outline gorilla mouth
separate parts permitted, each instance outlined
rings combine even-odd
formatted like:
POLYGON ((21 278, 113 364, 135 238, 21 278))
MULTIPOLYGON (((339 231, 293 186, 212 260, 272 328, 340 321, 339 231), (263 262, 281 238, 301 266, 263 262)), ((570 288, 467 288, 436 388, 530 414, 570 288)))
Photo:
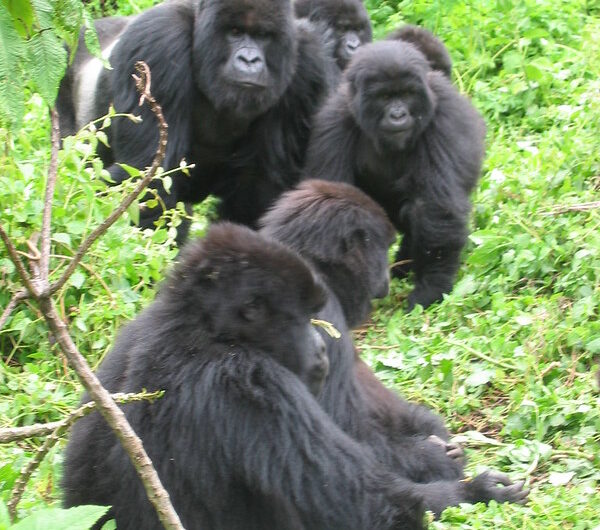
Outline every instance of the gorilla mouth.
POLYGON ((239 87, 250 89, 262 90, 267 88, 267 84, 261 81, 246 79, 248 80, 237 80, 234 84, 239 87))
POLYGON ((404 133, 410 131, 412 124, 411 120, 404 119, 396 122, 390 120, 386 120, 386 124, 382 125, 382 130, 388 133, 394 134, 399 133, 404 133))

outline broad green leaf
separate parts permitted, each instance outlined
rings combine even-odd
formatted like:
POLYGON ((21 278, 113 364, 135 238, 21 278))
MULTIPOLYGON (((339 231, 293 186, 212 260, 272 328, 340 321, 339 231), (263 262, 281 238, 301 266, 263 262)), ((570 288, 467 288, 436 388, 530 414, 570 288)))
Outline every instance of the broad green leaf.
POLYGON ((15 27, 24 38, 30 30, 33 23, 34 16, 32 6, 30 0, 2 0, 2 2, 12 17, 15 27))
POLYGON ((4 4, 0 4, 0 125, 4 124, 7 128, 15 130, 19 127, 24 113, 23 83, 21 71, 21 61, 25 54, 24 42, 14 27, 12 18, 4 4))
POLYGON ((66 67, 67 54, 65 49, 57 35, 50 31, 42 31, 36 35, 27 42, 28 60, 28 72, 31 76, 34 82, 36 88, 42 96, 46 103, 51 107, 54 103, 60 82, 64 74, 66 67))
POLYGON ((49 0, 30 0, 34 11, 35 25, 35 29, 39 30, 51 28, 54 28, 53 18, 54 14, 54 8, 52 2, 49 0))
POLYGON ((87 530, 110 509, 106 506, 90 506, 79 506, 67 509, 51 508, 40 510, 27 517, 15 525, 10 530, 87 530))

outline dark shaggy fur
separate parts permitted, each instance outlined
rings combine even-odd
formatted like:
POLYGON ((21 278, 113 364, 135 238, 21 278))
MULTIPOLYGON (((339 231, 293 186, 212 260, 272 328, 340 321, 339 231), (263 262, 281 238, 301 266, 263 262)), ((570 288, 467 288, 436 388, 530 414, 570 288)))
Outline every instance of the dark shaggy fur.
POLYGON ((427 306, 451 290, 459 265, 460 253, 467 240, 467 226, 470 210, 469 194, 479 178, 484 151, 485 126, 481 117, 468 100, 460 95, 445 75, 431 69, 425 57, 417 48, 406 42, 389 40, 362 46, 344 74, 344 80, 316 117, 307 159, 306 177, 352 183, 364 190, 382 205, 395 226, 404 236, 396 260, 401 263, 392 271, 399 276, 415 271, 415 287, 408 297, 410 309, 416 304, 427 306))
POLYGON ((324 24, 332 33, 334 45, 333 54, 337 67, 336 84, 341 74, 354 54, 361 45, 372 41, 372 29, 368 13, 361 0, 294 0, 294 7, 297 17, 324 24))
MULTIPOLYGON (((178 0, 156 6, 131 20, 122 32, 110 55, 113 70, 103 70, 91 94, 92 103, 85 101, 85 93, 69 106, 69 79, 87 72, 79 62, 68 72, 59 97, 59 110, 66 123, 75 119, 72 114, 85 107, 94 109, 87 118, 104 114, 112 100, 117 111, 142 116, 143 122, 135 123, 125 118, 114 118, 109 135, 112 150, 105 163, 124 162, 138 168, 149 166, 157 147, 158 135, 156 119, 146 105, 139 109, 139 97, 131 77, 136 60, 144 60, 151 69, 151 92, 162 107, 170 131, 163 167, 176 168, 182 159, 195 164, 190 176, 180 173, 174 174, 170 192, 166 193, 159 180, 155 182, 162 201, 158 207, 143 209, 139 225, 151 228, 164 207, 173 208, 177 202, 198 203, 212 193, 221 199, 221 217, 252 225, 276 196, 297 181, 308 141, 310 120, 330 86, 331 64, 325 36, 308 23, 296 24, 290 0, 178 0), (252 190, 253 196, 247 199, 246 190, 252 190)), ((118 182, 130 177, 118 164, 108 166, 113 181, 118 182)), ((179 239, 184 240, 187 224, 184 224, 179 239)))
MULTIPOLYGON (((306 264, 292 251, 245 228, 225 223, 212 227, 204 240, 191 243, 181 252, 181 260, 151 305, 124 329, 97 374, 109 391, 165 390, 164 396, 155 402, 130 404, 123 407, 130 423, 141 438, 185 527, 191 530, 418 530, 423 528, 421 498, 404 479, 393 477, 378 466, 370 450, 348 437, 332 421, 310 393, 307 384, 317 391, 326 371, 324 342, 309 322, 325 301, 323 289, 306 264)), ((111 505, 119 530, 157 530, 161 527, 130 461, 103 419, 95 412, 75 424, 66 452, 63 483, 66 506, 88 504, 111 505)))
POLYGON ((381 207, 355 187, 345 184, 313 180, 302 183, 298 188, 283 195, 268 214, 261 219, 262 233, 279 240, 298 252, 312 264, 330 290, 327 303, 318 317, 331 322, 343 333, 339 341, 326 337, 330 359, 330 373, 319 401, 339 426, 353 438, 372 448, 383 467, 414 482, 413 489, 425 497, 425 507, 438 515, 447 506, 465 502, 509 501, 523 502, 528 492, 523 489, 523 481, 513 484, 507 476, 494 471, 486 472, 469 481, 464 481, 462 450, 449 442, 449 435, 440 417, 424 407, 407 402, 383 386, 370 369, 356 354, 349 327, 355 327, 368 317, 370 299, 383 296, 387 290, 387 251, 392 241, 394 231, 381 207))
POLYGON ((428 61, 432 70, 436 70, 442 72, 446 77, 451 78, 452 67, 452 63, 450 55, 444 43, 436 36, 428 30, 422 27, 411 25, 404 25, 389 33, 386 38, 392 40, 399 40, 411 43, 421 51, 428 61))

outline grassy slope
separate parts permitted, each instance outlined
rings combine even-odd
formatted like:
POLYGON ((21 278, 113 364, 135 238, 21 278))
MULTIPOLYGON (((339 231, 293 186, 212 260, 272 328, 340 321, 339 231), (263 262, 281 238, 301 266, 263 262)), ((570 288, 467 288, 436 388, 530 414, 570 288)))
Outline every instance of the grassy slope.
MULTIPOLYGON (((600 172, 600 25, 596 13, 587 14, 584 2, 524 2, 514 6, 509 2, 404 2, 397 7, 405 22, 424 24, 445 39, 455 63, 455 80, 485 115, 488 125, 488 154, 479 191, 474 195, 474 230, 454 292, 441 304, 425 312, 406 315, 398 308, 410 287, 408 283, 393 283, 392 296, 379 304, 372 321, 359 335, 362 351, 383 379, 410 398, 424 402, 441 412, 468 447, 472 471, 492 465, 531 482, 531 505, 526 508, 510 506, 448 510, 438 528, 594 528, 600 525, 599 464, 600 401, 593 375, 594 359, 600 351, 600 325, 597 318, 600 299, 600 208, 587 212, 555 213, 554 208, 599 200, 600 172)), ((374 13, 380 32, 393 22, 381 6, 374 13)))
MULTIPOLYGON (((454 291, 444 302, 424 312, 403 313, 402 304, 411 283, 393 283, 391 296, 377 305, 372 321, 356 335, 361 350, 384 381, 410 398, 439 410, 469 450, 469 472, 496 466, 518 478, 527 477, 532 487, 530 506, 469 506, 448 510, 434 528, 600 528, 600 456, 600 401, 593 377, 594 361, 600 351, 599 303, 600 299, 600 211, 556 213, 552 209, 600 199, 600 43, 599 14, 580 1, 495 2, 421 1, 387 2, 367 1, 379 35, 402 21, 424 24, 447 42, 455 63, 455 79, 461 90, 469 94, 488 121, 488 154, 480 189, 474 197, 474 232, 454 291)), ((109 347, 115 330, 153 296, 151 287, 171 258, 164 250, 164 231, 146 237, 132 230, 124 219, 94 250, 77 277, 60 295, 61 307, 70 320, 77 344, 90 359, 98 359, 109 347)), ((79 388, 59 358, 48 354, 54 350, 35 311, 25 308, 15 313, 0 335, 0 425, 19 425, 56 419, 78 401, 79 388)), ((32 98, 23 130, 0 158, 0 203, 12 236, 22 243, 33 226, 38 226, 48 134, 46 115, 37 98, 32 98)), ((88 208, 94 191, 79 160, 67 156, 63 163, 55 216, 57 239, 56 254, 69 255, 82 235, 113 206, 117 197, 104 197, 96 207, 88 208)), ((21 505, 22 513, 58 498, 56 482, 60 466, 60 452, 54 450, 32 482, 21 505)), ((20 466, 30 457, 33 443, 0 447, 0 496, 6 499, 20 466)), ((15 278, 0 249, 0 278, 8 284, 15 278)), ((8 303, 8 292, 0 288, 0 308, 8 303)))

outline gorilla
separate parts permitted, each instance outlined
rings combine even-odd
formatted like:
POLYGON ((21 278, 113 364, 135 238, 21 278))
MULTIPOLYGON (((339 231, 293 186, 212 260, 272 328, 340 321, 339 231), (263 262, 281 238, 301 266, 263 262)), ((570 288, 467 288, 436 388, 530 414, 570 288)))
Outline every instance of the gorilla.
MULTIPOLYGON (((382 469, 369 450, 341 431, 313 397, 321 389, 328 365, 324 341, 310 323, 326 301, 323 286, 305 262, 294 251, 247 228, 229 223, 214 224, 204 239, 189 243, 180 253, 180 260, 152 304, 121 331, 114 347, 97 370, 100 381, 112 392, 164 391, 163 397, 152 403, 142 402, 123 405, 127 419, 140 437, 184 525, 187 529, 226 530, 328 530, 334 528, 354 530, 419 530, 423 528, 422 498, 409 482, 382 469)), ((88 504, 113 506, 105 520, 114 516, 119 530, 158 530, 162 527, 127 456, 101 416, 95 412, 75 423, 66 451, 63 482, 65 507, 88 504)))
POLYGON ((425 308, 450 291, 459 265, 461 251, 467 240, 467 224, 471 207, 469 196, 479 177, 484 153, 485 124, 479 114, 468 100, 460 94, 445 75, 431 69, 424 55, 413 45, 404 41, 388 40, 365 45, 356 54, 344 74, 342 83, 317 114, 310 141, 305 172, 306 177, 351 183, 365 191, 382 205, 395 226, 403 235, 393 272, 399 278, 414 270, 415 286, 408 298, 409 310, 419 303, 425 308))
POLYGON ((296 16, 301 19, 307 19, 314 22, 322 23, 333 33, 333 53, 337 66, 337 72, 336 81, 339 81, 339 77, 356 51, 361 45, 372 41, 372 29, 368 13, 361 0, 295 0, 294 5, 296 16))
POLYGON ((431 69, 441 72, 450 79, 452 70, 452 61, 449 53, 443 42, 429 31, 422 27, 407 24, 398 28, 387 35, 385 39, 392 40, 399 40, 411 43, 421 51, 428 61, 431 69))
MULTIPOLYGON (((61 88, 58 107, 66 131, 104 114, 112 101, 117 112, 142 116, 141 124, 122 117, 113 119, 109 133, 111 152, 103 158, 113 181, 118 184, 130 176, 119 163, 142 168, 150 165, 158 144, 157 120, 147 106, 138 107, 139 96, 131 78, 136 60, 145 60, 151 71, 151 92, 162 107, 169 129, 169 138, 163 167, 178 168, 182 159, 196 165, 189 176, 182 172, 174 173, 169 191, 157 179, 152 185, 160 197, 159 206, 141 210, 140 227, 152 227, 164 209, 173 208, 179 200, 189 205, 200 202, 211 193, 221 198, 221 218, 252 225, 278 195, 298 181, 308 141, 310 120, 330 87, 331 64, 325 35, 310 24, 295 21, 290 0, 178 0, 161 4, 125 21, 120 29, 113 19, 97 24, 108 27, 104 51, 114 70, 102 69, 98 59, 77 58, 61 88), (255 190, 250 200, 246 196, 246 190, 255 190)), ((186 225, 178 240, 185 240, 186 225)))
POLYGON ((528 493, 521 481, 514 483, 504 474, 489 470, 469 480, 464 477, 464 456, 461 447, 449 442, 449 435, 441 418, 425 407, 407 402, 383 385, 368 366, 358 356, 353 344, 350 328, 359 326, 369 316, 371 299, 385 296, 389 284, 387 252, 394 238, 394 229, 381 207, 354 186, 342 183, 309 180, 282 196, 261 220, 261 233, 277 239, 299 253, 309 261, 328 289, 327 303, 317 317, 334 324, 343 336, 336 341, 325 335, 330 364, 330 372, 319 400, 324 409, 347 434, 372 450, 384 468, 413 482, 414 490, 423 495, 425 507, 438 516, 445 507, 463 502, 487 502, 491 500, 525 503, 528 493))

